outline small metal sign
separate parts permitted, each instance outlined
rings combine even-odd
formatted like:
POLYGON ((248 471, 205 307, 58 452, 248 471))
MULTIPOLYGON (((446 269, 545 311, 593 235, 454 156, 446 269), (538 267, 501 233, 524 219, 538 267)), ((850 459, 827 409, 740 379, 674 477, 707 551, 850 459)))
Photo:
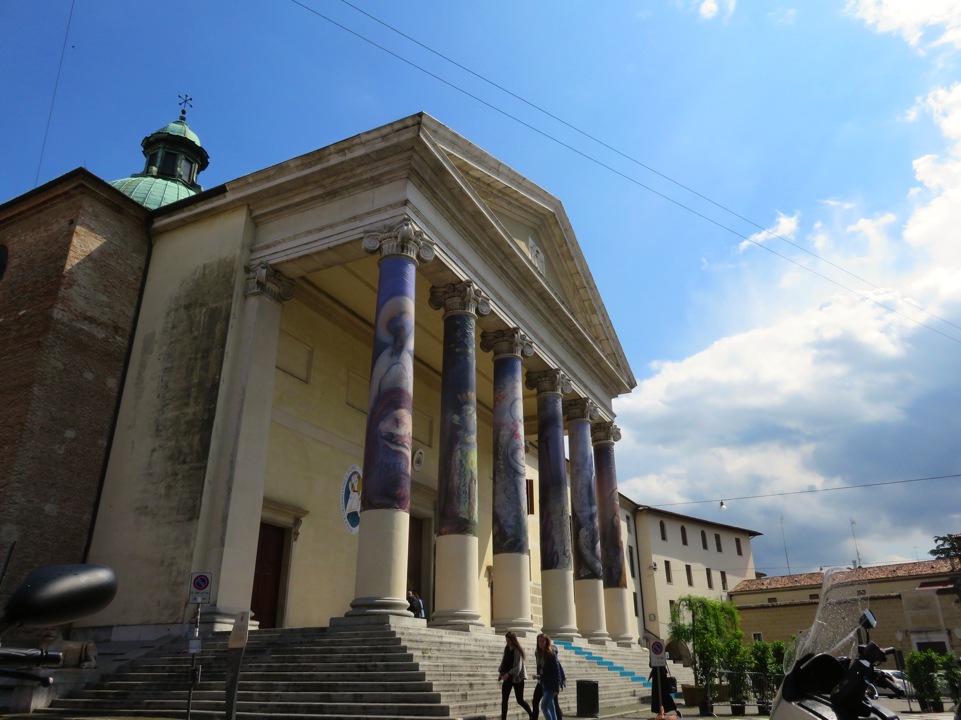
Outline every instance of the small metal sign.
POLYGON ((211 604, 212 574, 209 572, 198 572, 191 575, 189 590, 189 603, 194 604, 211 604))
POLYGON ((658 640, 654 640, 650 646, 650 667, 662 667, 666 666, 666 656, 664 644, 658 640))

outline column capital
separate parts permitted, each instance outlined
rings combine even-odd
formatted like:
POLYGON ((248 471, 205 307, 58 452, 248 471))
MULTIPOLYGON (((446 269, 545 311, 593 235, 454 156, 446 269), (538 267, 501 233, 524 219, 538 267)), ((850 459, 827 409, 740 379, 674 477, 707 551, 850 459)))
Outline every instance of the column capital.
POLYGON ((538 394, 545 393, 554 393, 563 394, 572 391, 572 383, 569 377, 560 369, 551 369, 540 371, 531 371, 526 374, 525 384, 528 389, 536 389, 538 394))
POLYGON ((245 296, 263 294, 281 303, 290 300, 293 296, 294 281, 266 263, 254 266, 245 266, 246 279, 245 290, 245 296))
POLYGON ((530 339, 518 327, 494 331, 484 331, 481 336, 481 348, 486 352, 493 352, 494 356, 513 355, 520 357, 531 357, 534 353, 534 346, 530 339))
POLYGON ((429 305, 435 309, 444 309, 444 315, 459 314, 482 316, 490 313, 491 307, 489 300, 477 286, 470 279, 461 282, 438 286, 432 286, 430 290, 429 305))
POLYGON ((620 428, 611 421, 605 421, 592 424, 592 442, 594 445, 603 444, 612 444, 620 440, 621 436, 620 428))
POLYGON ((425 233, 412 222, 408 217, 394 226, 385 226, 378 231, 364 235, 362 243, 364 250, 371 254, 380 251, 381 258, 397 255, 402 255, 416 262, 420 260, 424 262, 430 262, 434 257, 434 243, 428 239, 425 233))
POLYGON ((562 405, 565 416, 568 421, 577 420, 587 420, 592 422, 596 420, 601 416, 598 407, 592 400, 585 398, 577 398, 575 399, 563 401, 562 405))

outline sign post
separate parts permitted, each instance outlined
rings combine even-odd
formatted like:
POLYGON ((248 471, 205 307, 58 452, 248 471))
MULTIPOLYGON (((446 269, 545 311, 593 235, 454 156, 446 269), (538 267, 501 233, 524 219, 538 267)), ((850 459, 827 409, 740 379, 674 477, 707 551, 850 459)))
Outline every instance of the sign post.
POLYGON ((197 658, 201 651, 200 626, 202 604, 210 604, 212 581, 212 575, 209 571, 192 573, 188 589, 189 598, 188 603, 197 605, 193 635, 188 642, 188 652, 191 656, 190 677, 190 685, 188 691, 186 715, 187 720, 191 719, 192 698, 195 687, 199 684, 202 668, 197 662, 197 658))

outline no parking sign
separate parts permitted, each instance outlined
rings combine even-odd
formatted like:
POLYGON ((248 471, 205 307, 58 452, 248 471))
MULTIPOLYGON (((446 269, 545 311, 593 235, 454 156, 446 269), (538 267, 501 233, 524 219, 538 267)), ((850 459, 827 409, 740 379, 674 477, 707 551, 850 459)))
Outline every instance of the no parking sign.
POLYGON ((666 657, 665 648, 663 642, 659 640, 654 640, 650 646, 650 667, 666 666, 666 657))
POLYGON ((208 572, 198 572, 191 575, 189 590, 189 603, 194 604, 210 604, 211 599, 212 577, 212 573, 208 572))

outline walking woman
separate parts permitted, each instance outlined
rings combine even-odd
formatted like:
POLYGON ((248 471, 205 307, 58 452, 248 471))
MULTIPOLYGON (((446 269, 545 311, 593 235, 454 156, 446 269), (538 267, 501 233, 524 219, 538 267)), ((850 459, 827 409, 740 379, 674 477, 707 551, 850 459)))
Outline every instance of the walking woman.
POLYGON ((560 688, 560 674, 559 665, 556 654, 549 637, 545 634, 540 634, 537 639, 536 659, 537 663, 539 684, 543 694, 540 703, 540 708, 546 720, 559 720, 557 698, 560 688))
POLYGON ((520 645, 514 632, 509 631, 505 634, 506 640, 506 645, 501 663, 498 670, 499 678, 502 683, 502 697, 501 720, 506 720, 508 703, 510 694, 513 689, 517 703, 527 712, 529 717, 533 717, 532 710, 523 697, 526 672, 524 663, 525 657, 524 650, 520 645))
MULTIPOLYGON (((546 634, 540 633, 536 639, 536 650, 535 654, 536 666, 536 672, 535 677, 537 680, 533 694, 532 702, 533 708, 533 715, 532 720, 538 720, 540 705, 541 700, 543 696, 543 689, 541 679, 543 668, 543 656, 545 652, 550 651, 557 659, 557 648, 546 634)), ((555 704, 556 720, 562 720, 563 718, 561 709, 559 703, 559 697, 555 695, 555 704)), ((562 686, 564 682, 563 677, 560 677, 560 685, 562 686)), ((560 671, 559 663, 558 667, 560 671)))

